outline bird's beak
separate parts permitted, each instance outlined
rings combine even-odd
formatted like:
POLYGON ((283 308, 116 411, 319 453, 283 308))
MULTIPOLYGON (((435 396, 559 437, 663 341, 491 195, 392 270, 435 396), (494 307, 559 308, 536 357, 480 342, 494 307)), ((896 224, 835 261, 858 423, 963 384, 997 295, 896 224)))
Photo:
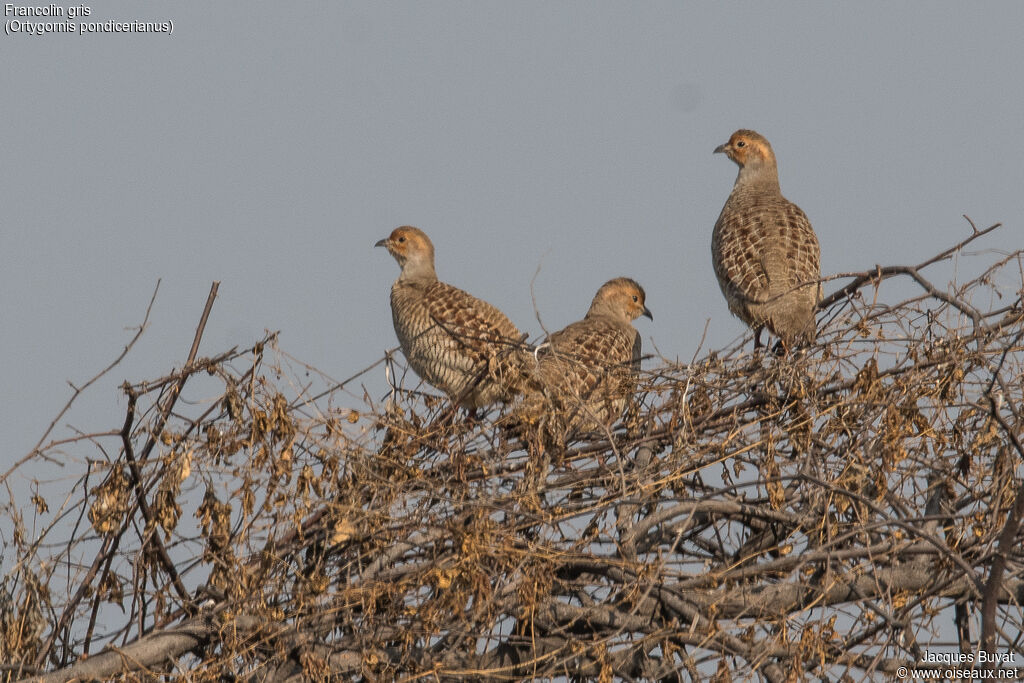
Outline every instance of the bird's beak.
POLYGON ((376 242, 374 246, 377 247, 386 247, 388 242, 387 238, 380 240, 376 242))
POLYGON ((643 312, 642 311, 642 316, 648 317, 649 319, 653 321, 653 315, 651 311, 645 306, 643 312))
POLYGON ((728 143, 723 144, 716 147, 713 153, 717 154, 718 153, 725 153, 727 149, 728 145, 728 143))

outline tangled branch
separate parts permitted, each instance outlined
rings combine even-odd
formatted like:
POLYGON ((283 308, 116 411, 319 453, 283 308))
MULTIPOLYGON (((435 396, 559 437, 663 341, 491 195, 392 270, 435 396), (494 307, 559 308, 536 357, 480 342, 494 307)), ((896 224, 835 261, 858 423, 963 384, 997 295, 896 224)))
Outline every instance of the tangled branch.
POLYGON ((498 412, 480 420, 452 417, 447 400, 405 387, 399 359, 389 356, 340 384, 288 356, 271 336, 253 347, 198 360, 157 381, 124 386, 129 405, 122 430, 77 444, 95 451, 72 494, 56 514, 39 498, 30 526, 9 507, 17 559, 0 584, 2 677, 60 681, 134 671, 209 679, 229 674, 263 681, 409 678, 517 680, 563 677, 632 680, 826 679, 874 680, 939 648, 1024 655, 1022 640, 1024 487, 1021 483, 1024 376, 1022 251, 1001 258, 972 279, 941 290, 921 273, 999 227, 995 225, 916 265, 866 270, 825 300, 819 339, 809 350, 782 358, 744 352, 750 337, 684 365, 661 358, 651 362, 624 418, 610 433, 576 433, 554 454, 524 443, 498 412), (901 274, 917 285, 919 295, 885 304, 882 281, 901 274), (174 408, 185 383, 216 384, 216 400, 174 408), (383 363, 395 388, 379 400, 358 384, 383 363))

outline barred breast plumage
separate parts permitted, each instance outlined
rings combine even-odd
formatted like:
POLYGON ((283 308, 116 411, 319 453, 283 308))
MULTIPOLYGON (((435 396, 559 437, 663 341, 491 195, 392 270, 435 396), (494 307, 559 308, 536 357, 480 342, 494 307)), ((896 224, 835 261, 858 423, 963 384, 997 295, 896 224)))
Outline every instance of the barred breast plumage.
POLYGON ((715 273, 730 311, 755 330, 755 348, 761 345, 760 336, 763 326, 780 338, 785 347, 813 341, 816 333, 815 309, 822 296, 820 277, 820 250, 818 240, 804 211, 781 195, 774 152, 766 139, 755 131, 739 130, 714 152, 724 153, 738 165, 740 169, 732 191, 715 225, 712 240, 712 254, 715 273))
POLYGON ((552 334, 538 352, 538 362, 531 381, 532 392, 525 400, 520 413, 533 423, 542 412, 557 415, 563 419, 565 427, 597 428, 611 424, 621 416, 628 400, 635 390, 641 355, 641 338, 631 322, 640 316, 653 317, 647 306, 644 289, 631 278, 616 278, 604 284, 598 291, 585 317, 552 334))
POLYGON ((391 290, 391 304, 394 328, 403 352, 411 366, 423 380, 443 391, 465 408, 475 409, 510 400, 520 389, 525 352, 521 349, 522 334, 498 308, 438 279, 435 271, 433 246, 425 232, 410 226, 396 228, 387 239, 380 240, 376 246, 385 246, 403 269, 391 290))

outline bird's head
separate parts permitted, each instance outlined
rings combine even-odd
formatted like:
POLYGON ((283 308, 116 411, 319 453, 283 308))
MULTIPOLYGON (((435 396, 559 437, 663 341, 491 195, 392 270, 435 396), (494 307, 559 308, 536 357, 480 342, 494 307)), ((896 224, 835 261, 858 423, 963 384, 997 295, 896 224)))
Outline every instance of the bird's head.
POLYGON ((402 226, 393 230, 389 237, 378 241, 375 247, 385 247, 403 269, 403 276, 414 276, 418 274, 433 274, 434 268, 434 249, 431 241, 423 231, 411 226, 402 226))
POLYGON ((635 281, 629 278, 621 277, 609 281, 600 287, 591 305, 588 317, 595 314, 608 315, 624 322, 629 323, 641 316, 645 316, 653 320, 652 312, 646 307, 646 297, 644 289, 635 281))
POLYGON ((769 142, 760 134, 751 130, 741 129, 732 134, 729 140, 715 149, 713 153, 723 153, 741 168, 758 165, 775 165, 775 155, 769 142))

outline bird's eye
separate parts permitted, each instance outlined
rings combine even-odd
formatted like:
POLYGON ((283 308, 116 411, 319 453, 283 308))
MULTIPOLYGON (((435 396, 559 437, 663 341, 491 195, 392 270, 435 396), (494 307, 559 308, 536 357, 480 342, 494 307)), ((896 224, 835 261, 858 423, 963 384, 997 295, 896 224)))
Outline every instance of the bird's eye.
POLYGON ((406 241, 406 239, 404 236, 400 236, 397 241, 400 243, 402 243, 406 241))
POLYGON ((632 299, 634 302, 638 302, 639 300, 637 295, 633 295, 632 299))
POLYGON ((736 146, 741 148, 746 146, 746 142, 742 140, 738 141, 737 140, 736 146))

